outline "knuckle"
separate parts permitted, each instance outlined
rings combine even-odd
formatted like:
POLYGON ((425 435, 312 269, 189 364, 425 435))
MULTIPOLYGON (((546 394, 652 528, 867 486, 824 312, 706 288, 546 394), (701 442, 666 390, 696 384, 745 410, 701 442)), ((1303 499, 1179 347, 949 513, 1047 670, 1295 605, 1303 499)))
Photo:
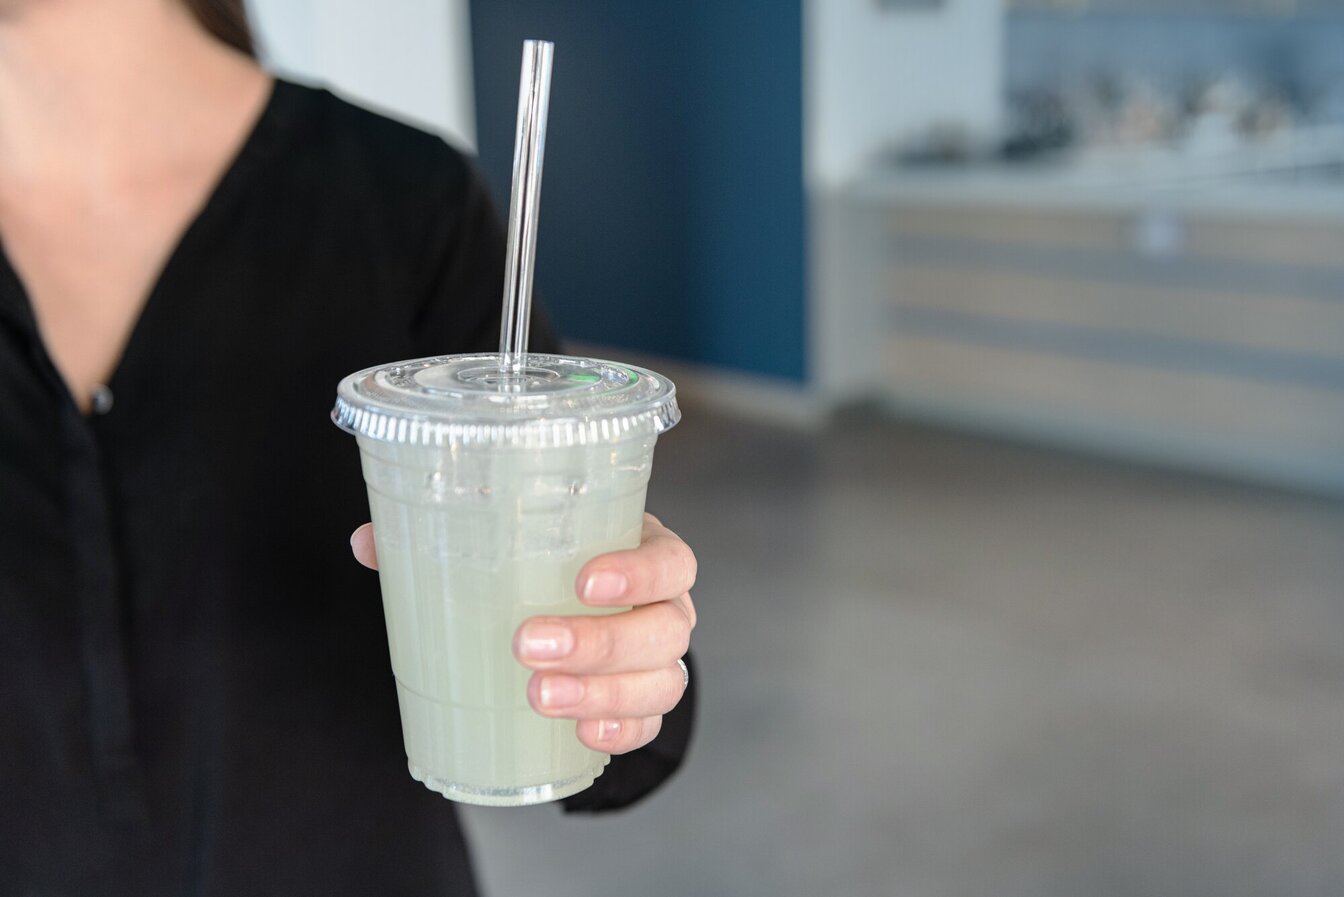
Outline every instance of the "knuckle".
POLYGON ((603 677, 603 685, 597 691, 597 699, 604 711, 608 711, 613 715, 621 716, 620 712, 625 705, 627 700, 626 690, 620 676, 603 677))
POLYGON ((591 644, 591 652, 594 663, 603 666, 608 666, 615 661, 618 651, 618 640, 614 631, 615 627, 609 618, 598 617, 586 624, 588 638, 591 644))
POLYGON ((683 542, 681 556, 682 556, 684 589, 687 591, 694 587, 698 573, 698 561, 693 551, 683 542))
POLYGON ((651 567, 650 584, 654 598, 666 599, 676 592, 681 573, 681 565, 674 552, 663 550, 652 560, 651 567))
POLYGON ((669 670, 666 678, 667 688, 664 699, 657 710, 663 713, 670 712, 681 700, 685 693, 684 678, 680 665, 674 664, 669 670))
MULTIPOLYGON (((689 623, 681 609, 673 601, 664 601, 650 607, 649 624, 642 640, 642 649, 646 657, 659 658, 679 650, 689 639, 689 623)), ((676 656, 686 652, 682 650, 676 656)))
MULTIPOLYGON (((696 610, 692 596, 687 592, 681 598, 678 605, 684 613, 689 624, 690 631, 694 630, 698 623, 698 614, 696 610)), ((689 638, 690 632, 687 633, 689 638)))
POLYGON ((689 650, 691 633, 693 625, 688 617, 683 614, 677 614, 676 618, 677 622, 673 629, 673 647, 676 653, 675 657, 681 657, 689 650))
POLYGON ((684 636, 688 643, 692 632, 695 628, 697 622, 695 609, 690 600, 689 594, 684 594, 674 599, 665 602, 668 606, 668 613, 672 615, 673 623, 679 636, 684 636))
POLYGON ((646 596, 656 594, 658 574, 656 563, 652 563, 641 554, 638 562, 631 564, 628 571, 629 587, 627 598, 647 600, 646 596))

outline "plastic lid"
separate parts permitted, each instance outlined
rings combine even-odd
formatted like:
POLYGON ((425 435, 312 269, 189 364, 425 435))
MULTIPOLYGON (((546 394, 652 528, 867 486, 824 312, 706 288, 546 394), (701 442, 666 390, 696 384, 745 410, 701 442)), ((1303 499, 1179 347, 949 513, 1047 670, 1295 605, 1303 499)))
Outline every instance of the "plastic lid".
POLYGON ((511 376, 500 373, 497 353, 426 358, 369 368, 346 377, 340 383, 332 420, 346 432, 381 441, 418 445, 487 445, 532 448, 610 443, 663 432, 680 421, 674 385, 664 377, 644 369, 601 360, 564 356, 529 354, 521 375, 511 376))

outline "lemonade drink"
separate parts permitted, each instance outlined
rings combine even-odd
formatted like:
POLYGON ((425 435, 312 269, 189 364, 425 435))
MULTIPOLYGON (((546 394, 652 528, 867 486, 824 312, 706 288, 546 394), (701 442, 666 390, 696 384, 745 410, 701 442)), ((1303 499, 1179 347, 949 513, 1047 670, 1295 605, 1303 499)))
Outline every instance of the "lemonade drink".
POLYGON ((586 359, 530 356, 528 380, 518 389, 500 387, 495 356, 448 356, 363 371, 343 381, 334 418, 357 436, 373 521, 388 638, 411 774, 428 787, 458 801, 496 805, 521 805, 557 799, 588 787, 610 759, 578 742, 574 721, 541 717, 526 702, 528 671, 511 654, 513 632, 529 616, 600 613, 578 602, 574 582, 582 565, 599 554, 638 545, 656 435, 678 419, 671 383, 650 372, 586 359))

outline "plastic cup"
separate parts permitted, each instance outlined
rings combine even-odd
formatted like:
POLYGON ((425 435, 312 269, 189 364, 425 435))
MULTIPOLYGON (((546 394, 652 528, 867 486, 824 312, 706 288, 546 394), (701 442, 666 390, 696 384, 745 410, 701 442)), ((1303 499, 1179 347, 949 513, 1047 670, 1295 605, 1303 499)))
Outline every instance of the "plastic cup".
POLYGON ((532 354, 519 373, 501 372, 498 353, 420 359, 360 371, 341 381, 332 420, 358 438, 374 529, 389 646, 411 776, 456 801, 499 806, 524 805, 559 799, 587 788, 603 770, 610 756, 587 749, 577 738, 574 721, 542 717, 526 703, 528 671, 511 655, 512 634, 528 616, 602 613, 578 602, 574 583, 581 566, 597 554, 638 545, 656 437, 679 420, 673 383, 651 372, 610 361, 532 354))

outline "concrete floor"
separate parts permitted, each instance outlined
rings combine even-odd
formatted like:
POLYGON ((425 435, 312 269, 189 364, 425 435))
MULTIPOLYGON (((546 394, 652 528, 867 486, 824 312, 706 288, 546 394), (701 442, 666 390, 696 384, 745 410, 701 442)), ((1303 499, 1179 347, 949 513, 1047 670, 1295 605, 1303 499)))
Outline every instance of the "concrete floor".
POLYGON ((660 446, 649 505, 696 548, 700 558, 698 654, 703 702, 695 751, 677 780, 643 806, 603 819, 564 818, 553 808, 468 811, 465 815, 488 895, 567 895, 1013 897, 1289 897, 1344 894, 1344 503, 1072 457, 889 423, 850 420, 827 438, 733 422, 695 410, 660 446))

